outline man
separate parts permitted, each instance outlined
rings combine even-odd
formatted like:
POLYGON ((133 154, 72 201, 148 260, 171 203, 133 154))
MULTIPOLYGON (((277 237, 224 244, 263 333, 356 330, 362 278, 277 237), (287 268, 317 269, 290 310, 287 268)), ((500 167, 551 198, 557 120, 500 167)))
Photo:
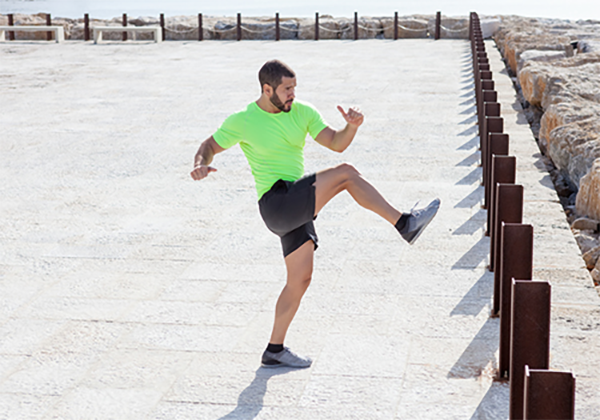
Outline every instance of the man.
POLYGON ((275 59, 264 64, 259 73, 261 96, 244 110, 229 116, 218 130, 202 143, 195 157, 194 168, 191 175, 194 180, 200 180, 217 170, 210 165, 215 155, 239 143, 248 161, 255 179, 261 215, 267 227, 281 238, 287 273, 287 282, 277 301, 274 324, 269 344, 262 357, 262 366, 267 367, 289 366, 301 368, 310 367, 312 360, 295 354, 283 345, 288 328, 310 283, 313 269, 313 257, 318 240, 312 221, 320 211, 335 195, 347 190, 359 205, 376 213, 392 224, 409 243, 413 243, 437 213, 440 203, 438 198, 423 209, 402 213, 388 203, 374 187, 351 165, 343 164, 304 177, 304 160, 303 149, 307 132, 318 143, 336 152, 343 152, 351 143, 364 119, 363 115, 357 108, 349 108, 347 112, 338 105, 338 109, 347 124, 343 130, 335 130, 328 126, 313 105, 295 100, 296 76, 290 67, 275 59))

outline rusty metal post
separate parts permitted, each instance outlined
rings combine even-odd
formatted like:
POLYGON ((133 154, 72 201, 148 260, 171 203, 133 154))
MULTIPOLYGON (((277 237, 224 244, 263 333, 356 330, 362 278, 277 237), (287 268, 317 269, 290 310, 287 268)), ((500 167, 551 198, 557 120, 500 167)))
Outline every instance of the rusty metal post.
MULTIPOLYGON (((485 122, 486 116, 484 103, 497 103, 497 92, 494 90, 481 90, 478 103, 476 103, 476 108, 478 124, 480 141, 480 148, 482 151, 484 147, 485 133, 485 122)), ((490 117, 493 115, 489 115, 490 117)))
MULTIPOLYGON (((510 380, 509 419, 520 420, 524 418, 524 388, 525 366, 535 369, 548 369, 549 365, 551 290, 550 282, 544 281, 518 280, 512 279, 512 289, 510 362, 510 380)), ((564 420, 567 417, 559 417, 564 420)), ((543 417, 547 419, 552 417, 543 417)))
MULTIPOLYGON (((494 80, 488 79, 483 80, 475 77, 476 109, 478 121, 479 133, 480 140, 483 135, 483 121, 481 120, 480 107, 481 103, 485 101, 482 100, 482 91, 494 91, 495 85, 494 80)), ((491 100, 485 102, 495 102, 497 101, 491 100)), ((477 71, 476 75, 480 75, 477 71)))
POLYGON ((440 39, 440 35, 441 17, 441 12, 439 11, 437 12, 436 13, 435 30, 435 34, 434 38, 435 40, 439 40, 440 39))
MULTIPOLYGON (((517 223, 503 223, 500 234, 502 238, 501 247, 501 263, 499 267, 500 275, 500 312, 499 363, 499 377, 509 376, 511 356, 511 327, 512 314, 511 310, 512 298, 512 279, 527 280, 532 280, 533 238, 533 226, 517 223)), ((516 318, 520 323, 523 319, 516 318)))
MULTIPOLYGON (((123 27, 127 27, 127 14, 125 13, 123 13, 122 18, 122 25, 123 27)), ((122 39, 123 41, 127 41, 128 38, 127 33, 125 30, 122 34, 122 39)))
POLYGON ((524 401, 523 420, 537 420, 541 419, 552 420, 573 420, 575 416, 575 378, 571 372, 564 372, 535 369, 531 369, 526 364, 525 369, 524 392, 524 401))
POLYGON ((160 13, 159 18, 159 22, 161 29, 161 37, 162 41, 165 41, 165 24, 164 13, 160 13))
MULTIPOLYGON (((523 189, 522 185, 497 183, 496 190, 494 218, 492 221, 492 227, 490 245, 490 264, 489 269, 498 275, 498 286, 500 283, 502 273, 501 268, 501 231, 502 223, 522 223, 523 195, 523 189)), ((494 312, 497 313, 499 309, 499 299, 498 306, 494 300, 494 312)))
POLYGON ((237 13, 237 41, 241 41, 242 37, 242 24, 241 13, 237 13))
POLYGON ((280 13, 276 12, 275 19, 275 39, 276 41, 280 41, 280 21, 279 14, 280 13))
POLYGON ((394 40, 397 40, 398 38, 398 14, 397 10, 394 14, 394 40))
POLYGON ((199 13, 198 16, 198 26, 199 30, 198 37, 198 41, 203 41, 203 17, 202 13, 199 13))
MULTIPOLYGON (((8 26, 14 26, 14 19, 13 14, 8 14, 8 26)), ((15 32, 13 31, 8 31, 8 38, 10 41, 14 41, 15 39, 15 32)))
MULTIPOLYGON (((490 162, 489 149, 489 141, 490 133, 503 133, 503 118, 499 117, 485 117, 484 124, 484 134, 481 143, 481 157, 483 182, 484 188, 489 188, 489 170, 488 166, 490 162)), ((489 203, 485 201, 485 193, 484 196, 484 201, 483 208, 488 208, 489 203)))
MULTIPOLYGON (((503 277, 511 267, 503 268, 503 265, 511 263, 503 260, 501 251, 502 239, 502 223, 522 223, 522 218, 523 186, 512 184, 504 184, 498 183, 496 189, 496 193, 495 204, 496 208, 492 225, 490 259, 490 271, 494 271, 494 289, 493 306, 491 312, 492 316, 498 316, 501 309, 501 289, 503 277)), ((522 275, 518 278, 524 278, 522 275)))
MULTIPOLYGON (((52 26, 51 14, 47 12, 46 17, 46 26, 52 26)), ((52 31, 48 31, 47 33, 46 31, 46 39, 49 41, 53 40, 52 39, 52 35, 53 35, 52 31)))
POLYGON ((315 41, 318 41, 319 39, 319 14, 317 11, 315 14, 315 41))
POLYGON ((496 133, 491 133, 489 138, 490 148, 490 155, 491 159, 489 163, 490 172, 488 177, 489 181, 489 189, 485 190, 488 200, 487 222, 485 236, 491 236, 493 216, 495 212, 495 192, 497 183, 505 183, 514 184, 516 171, 516 158, 510 157, 505 163, 499 158, 494 168, 494 161, 498 158, 508 157, 509 149, 509 138, 508 134, 496 133))
POLYGON ((358 15, 356 11, 354 13, 354 40, 358 40, 358 15))
POLYGON ((86 13, 84 15, 84 41, 89 41, 90 39, 90 34, 89 19, 89 15, 90 14, 86 13))

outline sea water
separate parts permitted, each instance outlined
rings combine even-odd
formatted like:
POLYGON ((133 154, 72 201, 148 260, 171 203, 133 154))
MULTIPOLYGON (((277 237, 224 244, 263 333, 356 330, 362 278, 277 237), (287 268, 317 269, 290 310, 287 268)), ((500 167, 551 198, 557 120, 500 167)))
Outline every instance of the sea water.
POLYGON ((469 12, 475 11, 482 15, 513 15, 568 19, 585 19, 600 20, 600 0, 547 0, 537 1, 509 0, 497 1, 465 0, 450 1, 432 0, 373 0, 366 2, 362 0, 245 0, 194 1, 188 0, 0 0, 0 13, 50 13, 55 17, 81 18, 84 13, 89 13, 91 17, 104 19, 121 16, 125 12, 131 17, 146 16, 157 16, 163 12, 166 16, 202 14, 216 16, 234 16, 239 12, 246 16, 269 16, 279 12, 281 17, 305 17, 314 16, 315 12, 341 17, 352 17, 355 11, 364 16, 391 16, 397 11, 400 15, 421 14, 433 14, 439 10, 446 16, 468 16, 469 12))

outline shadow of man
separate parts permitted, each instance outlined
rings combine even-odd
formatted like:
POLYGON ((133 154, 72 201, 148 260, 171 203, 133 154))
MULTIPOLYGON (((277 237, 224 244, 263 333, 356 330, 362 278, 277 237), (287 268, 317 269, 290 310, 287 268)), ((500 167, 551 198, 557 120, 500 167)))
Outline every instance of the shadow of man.
POLYGON ((287 373, 296 370, 292 368, 278 368, 272 369, 260 367, 256 372, 253 380, 241 393, 238 398, 237 405, 235 409, 218 420, 250 420, 255 418, 263 408, 264 398, 267 388, 267 383, 271 377, 287 373))

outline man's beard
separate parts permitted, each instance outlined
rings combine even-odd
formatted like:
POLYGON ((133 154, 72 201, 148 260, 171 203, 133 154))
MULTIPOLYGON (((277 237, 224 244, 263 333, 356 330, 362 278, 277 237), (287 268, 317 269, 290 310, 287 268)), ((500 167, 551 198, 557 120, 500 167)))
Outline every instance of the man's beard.
POLYGON ((275 92, 274 92, 272 96, 269 98, 272 104, 281 111, 284 112, 290 112, 291 108, 291 104, 293 100, 289 101, 290 106, 287 110, 285 106, 285 105, 279 98, 275 92))

